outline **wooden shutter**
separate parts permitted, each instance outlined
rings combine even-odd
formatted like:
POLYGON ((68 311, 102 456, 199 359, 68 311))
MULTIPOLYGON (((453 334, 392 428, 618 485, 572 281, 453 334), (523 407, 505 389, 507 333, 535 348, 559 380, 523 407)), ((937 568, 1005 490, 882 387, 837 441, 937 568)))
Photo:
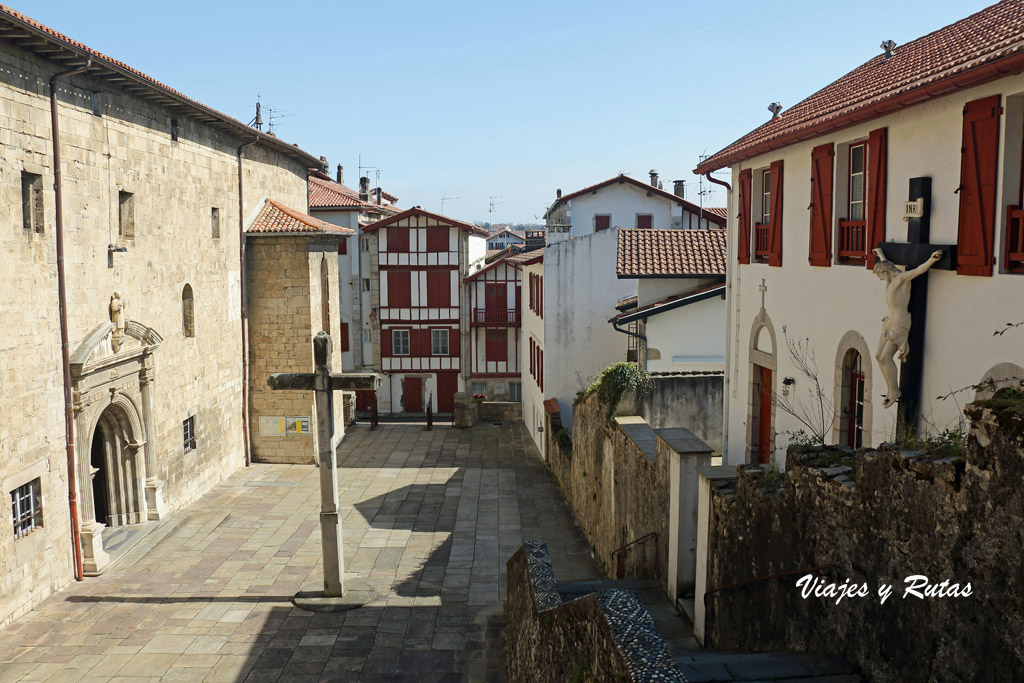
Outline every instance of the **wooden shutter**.
POLYGON ((963 139, 961 162, 961 179, 959 191, 959 215, 957 249, 957 273, 964 275, 991 276, 994 259, 994 232, 996 201, 996 186, 999 136, 1000 95, 990 97, 967 103, 964 108, 963 139))
POLYGON ((446 270, 440 271, 429 271, 426 273, 427 287, 427 307, 446 307, 450 306, 450 290, 451 280, 450 271, 446 270))
POLYGON ((405 253, 409 252, 409 248, 410 240, 409 235, 410 231, 408 227, 404 226, 393 226, 387 228, 387 251, 392 252, 405 253))
POLYGON ((388 307, 411 307, 411 273, 408 271, 388 271, 388 307))
POLYGON ((777 160, 770 165, 771 200, 770 231, 770 251, 768 257, 768 266, 782 267, 783 192, 783 160, 777 160))
POLYGON ((340 241, 338 245, 338 255, 347 255, 348 251, 347 249, 348 239, 346 238, 340 241))
POLYGON ((651 229, 653 226, 653 216, 649 214, 641 214, 636 216, 636 227, 639 229, 651 229))
POLYGON ((832 226, 833 178, 835 152, 833 143, 817 146, 812 150, 811 171, 811 188, 809 261, 812 266, 830 266, 832 251, 831 240, 832 226))
POLYGON ((453 329, 449 331, 449 355, 452 357, 458 357, 460 354, 460 346, 461 334, 458 329, 453 329))
POLYGON ((872 250, 885 241, 886 225, 887 149, 887 127, 869 132, 867 147, 868 166, 867 181, 867 204, 865 214, 867 221, 867 234, 865 246, 867 252, 866 267, 871 270, 875 264, 875 257, 872 250))
POLYGON ((543 319, 543 276, 538 276, 538 301, 537 305, 538 309, 538 316, 543 319))
POLYGON ((420 331, 415 329, 409 329, 409 357, 415 357, 421 355, 420 348, 420 331))
POLYGON ((752 171, 749 169, 745 169, 740 172, 739 185, 739 212, 738 221, 739 227, 737 233, 738 245, 737 252, 739 264, 750 264, 750 247, 751 205, 752 171))
POLYGON ((392 329, 381 329, 381 352, 382 356, 389 357, 393 356, 392 343, 392 329))
POLYGON ((345 322, 340 322, 340 344, 341 352, 347 352, 350 350, 349 327, 349 323, 345 322))
POLYGON ((605 230, 610 228, 610 223, 611 215, 595 215, 594 220, 595 227, 595 231, 605 230))
POLYGON ((428 357, 433 355, 432 332, 430 329, 423 329, 419 331, 420 337, 420 341, 419 354, 417 355, 428 357))

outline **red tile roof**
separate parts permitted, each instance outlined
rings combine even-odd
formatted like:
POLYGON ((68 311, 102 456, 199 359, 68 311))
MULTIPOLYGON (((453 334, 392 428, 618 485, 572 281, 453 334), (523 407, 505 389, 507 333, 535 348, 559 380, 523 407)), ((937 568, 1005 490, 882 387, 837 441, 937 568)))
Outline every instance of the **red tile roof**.
POLYGON ((5 5, 0 5, 0 24, 6 29, 13 28, 16 33, 5 33, 4 39, 57 64, 81 63, 83 56, 92 59, 92 65, 87 75, 109 81, 113 87, 124 87, 124 81, 134 82, 155 94, 157 103, 185 106, 196 112, 197 118, 209 124, 214 123, 248 139, 257 138, 259 143, 300 160, 306 164, 319 165, 319 160, 303 150, 276 137, 262 132, 193 99, 120 61, 114 59, 87 46, 5 5), (30 39, 22 42, 22 38, 30 39))
POLYGON ((547 414, 553 414, 560 413, 560 407, 556 399, 553 398, 542 401, 547 414))
POLYGON ((354 230, 332 224, 308 215, 270 199, 266 199, 264 207, 246 230, 246 234, 317 233, 343 235, 354 234, 354 230))
POLYGON ((694 172, 700 174, 719 169, 793 143, 879 117, 903 107, 946 94, 956 89, 974 86, 1024 68, 1024 0, 1005 0, 950 25, 896 48, 893 57, 886 59, 880 54, 728 146, 698 165, 694 172))
POLYGON ((363 229, 364 233, 373 231, 377 229, 400 221, 411 217, 418 216, 427 218, 439 223, 447 224, 453 227, 458 227, 468 232, 486 237, 488 236, 488 232, 483 228, 461 221, 430 212, 426 211, 419 207, 413 207, 395 215, 383 219, 368 226, 363 229))
POLYGON ((726 231, 721 229, 697 230, 620 229, 618 235, 617 268, 617 278, 724 276, 726 272, 726 231))
POLYGON ((309 202, 310 209, 348 209, 374 211, 389 214, 399 213, 401 210, 397 207, 380 205, 360 200, 357 192, 343 185, 331 180, 322 178, 317 174, 310 173, 308 180, 309 202))
MULTIPOLYGON (((622 174, 563 196, 555 201, 548 209, 548 213, 560 204, 577 197, 591 193, 595 193, 602 188, 612 184, 630 184, 649 193, 675 202, 691 213, 700 213, 702 208, 674 194, 653 186, 647 183, 622 174)), ((716 216, 707 216, 710 222, 725 226, 726 221, 716 216)))
POLYGON ((728 211, 727 207, 704 207, 704 212, 712 214, 717 216, 723 219, 727 219, 728 215, 728 211))

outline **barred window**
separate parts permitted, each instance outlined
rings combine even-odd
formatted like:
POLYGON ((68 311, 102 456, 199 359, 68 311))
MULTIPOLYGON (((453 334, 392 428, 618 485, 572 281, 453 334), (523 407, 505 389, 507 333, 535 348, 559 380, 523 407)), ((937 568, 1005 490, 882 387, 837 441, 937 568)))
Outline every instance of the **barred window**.
POLYGON ((42 527, 41 492, 41 480, 37 478, 11 492, 13 526, 15 539, 20 538, 37 528, 42 527))
POLYGON ((25 231, 41 233, 44 227, 43 220, 43 188, 41 175, 31 173, 23 171, 21 175, 22 183, 23 227, 25 231))
POLYGON ((183 424, 184 453, 188 453, 196 449, 195 426, 195 416, 191 416, 184 420, 183 424))

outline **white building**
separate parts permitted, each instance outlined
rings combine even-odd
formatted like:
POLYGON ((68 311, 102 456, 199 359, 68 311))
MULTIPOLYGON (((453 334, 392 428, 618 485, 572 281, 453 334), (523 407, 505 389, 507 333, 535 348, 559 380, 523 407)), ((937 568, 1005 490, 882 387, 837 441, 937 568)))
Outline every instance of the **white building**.
POLYGON ((732 166, 729 232, 727 392, 724 453, 728 464, 776 460, 801 423, 779 405, 810 400, 810 380, 800 372, 793 359, 812 355, 828 401, 836 406, 821 429, 827 442, 869 446, 894 438, 897 408, 882 408, 885 380, 873 356, 886 314, 885 284, 872 274, 872 247, 881 244, 888 258, 916 265, 938 248, 945 254, 924 279, 915 280, 909 363, 902 366, 900 408, 925 432, 957 426, 963 404, 975 396, 971 390, 942 401, 938 397, 993 377, 1024 376, 1024 333, 1014 329, 998 337, 992 333, 1024 318, 1024 213, 1022 209, 1022 135, 1024 131, 1024 1, 1002 2, 867 62, 699 164, 697 174, 732 166), (918 219, 904 204, 923 196, 918 219), (791 353, 787 343, 807 339, 806 350, 791 353), (914 256, 907 244, 915 235, 922 244, 914 256))
POLYGON ((625 311, 611 318, 612 327, 626 335, 620 340, 623 356, 653 373, 708 371, 721 371, 724 367, 726 305, 725 300, 726 232, 722 230, 641 230, 618 231, 617 277, 621 280, 636 280, 638 294, 625 311))
POLYGON ((526 305, 522 307, 522 318, 521 337, 523 341, 521 350, 523 421, 535 444, 546 460, 544 427, 545 422, 544 395, 544 338, 545 334, 544 313, 544 251, 536 251, 528 254, 529 258, 522 262, 522 281, 524 281, 526 305))
POLYGON ((526 238, 524 233, 507 229, 503 229, 497 232, 491 233, 487 240, 487 251, 499 251, 505 249, 510 246, 519 246, 525 244, 526 238))

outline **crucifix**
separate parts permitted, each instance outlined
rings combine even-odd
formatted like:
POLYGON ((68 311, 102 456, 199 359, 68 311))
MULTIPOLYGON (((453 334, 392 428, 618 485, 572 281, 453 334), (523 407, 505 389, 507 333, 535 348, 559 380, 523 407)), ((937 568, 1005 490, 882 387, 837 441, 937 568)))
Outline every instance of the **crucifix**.
POLYGON ((758 289, 761 293, 761 309, 764 310, 765 308, 765 296, 767 289, 767 287, 765 283, 765 279, 762 278, 760 285, 759 284, 758 289))
POLYGON ((873 272, 887 282, 886 298, 890 313, 883 321, 883 329, 876 356, 889 389, 883 407, 898 404, 898 424, 911 428, 915 427, 921 402, 921 391, 929 269, 956 270, 956 245, 929 245, 931 177, 909 178, 909 192, 904 219, 908 222, 907 243, 879 243, 873 251, 878 258, 873 272), (901 361, 898 389, 896 383, 894 358, 901 361), (893 264, 905 266, 905 271, 899 271, 893 264), (909 284, 909 298, 905 291, 909 284))
POLYGON ((333 392, 337 390, 374 390, 382 384, 381 378, 375 374, 331 374, 331 341, 327 332, 321 331, 313 339, 314 373, 277 373, 268 377, 268 385, 274 390, 313 390, 315 395, 315 407, 320 476, 321 506, 320 516, 324 575, 324 589, 319 607, 325 610, 324 601, 339 610, 359 605, 340 605, 338 599, 346 597, 342 537, 338 500, 339 496, 336 468, 336 444, 334 432, 333 392))

